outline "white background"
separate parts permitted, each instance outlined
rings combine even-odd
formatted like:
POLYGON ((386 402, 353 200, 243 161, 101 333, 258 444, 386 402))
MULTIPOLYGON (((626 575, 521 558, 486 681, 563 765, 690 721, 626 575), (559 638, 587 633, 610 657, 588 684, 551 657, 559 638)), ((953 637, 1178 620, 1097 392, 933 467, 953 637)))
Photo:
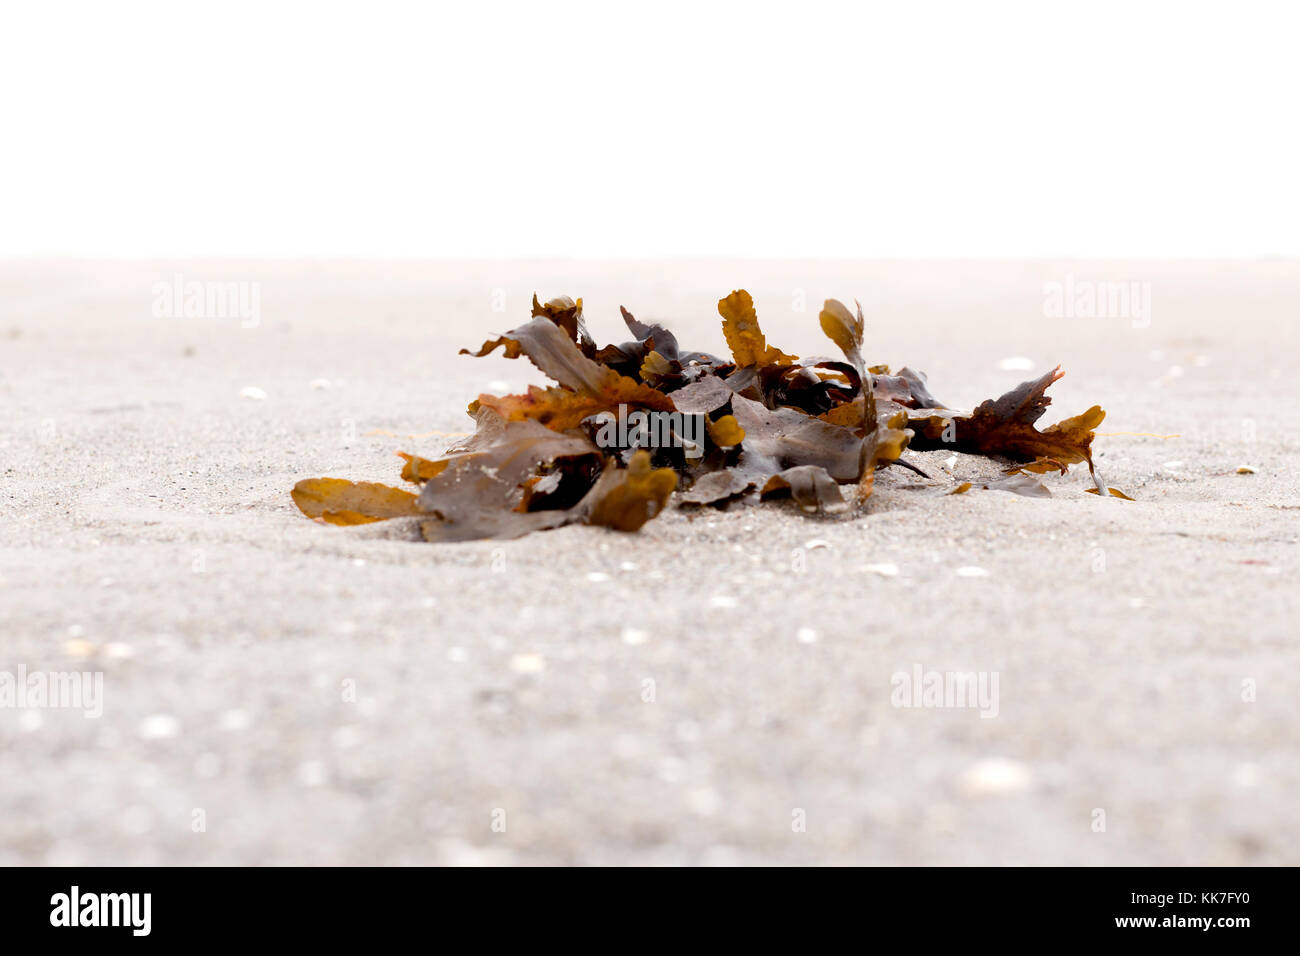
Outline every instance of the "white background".
POLYGON ((0 6, 0 254, 167 255, 1157 255, 1300 254, 1299 31, 1290 4, 1006 3, 466 3, 453 4, 10 3, 0 6))

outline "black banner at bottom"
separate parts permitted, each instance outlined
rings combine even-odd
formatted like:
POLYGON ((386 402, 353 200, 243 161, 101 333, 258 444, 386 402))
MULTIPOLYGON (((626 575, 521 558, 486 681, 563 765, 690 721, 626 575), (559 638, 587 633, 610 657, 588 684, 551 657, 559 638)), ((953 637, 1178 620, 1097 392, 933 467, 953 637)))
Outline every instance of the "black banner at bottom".
POLYGON ((751 938, 769 943, 779 934, 819 940, 836 931, 868 943, 880 933, 920 933, 925 942, 1034 941, 1048 938, 1164 940, 1180 945, 1199 939, 1227 946, 1279 933, 1288 922, 1281 910, 1292 885, 1291 871, 1271 869, 848 869, 681 872, 625 870, 595 874, 575 868, 551 873, 397 869, 12 868, 0 872, 6 941, 54 942, 73 935, 80 944, 152 940, 219 943, 286 939, 298 944, 370 943, 415 932, 450 932, 486 943, 500 943, 514 931, 534 945, 547 936, 598 939, 591 931, 613 932, 612 942, 669 933, 674 940, 715 935, 731 944, 751 938))

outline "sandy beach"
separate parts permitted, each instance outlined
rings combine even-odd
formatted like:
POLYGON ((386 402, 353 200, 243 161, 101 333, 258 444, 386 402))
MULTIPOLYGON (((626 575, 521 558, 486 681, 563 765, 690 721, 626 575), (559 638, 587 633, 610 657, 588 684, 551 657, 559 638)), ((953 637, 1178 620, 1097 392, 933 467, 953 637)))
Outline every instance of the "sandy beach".
POLYGON ((67 708, 0 706, 0 864, 1300 864, 1300 709, 1296 377, 1300 261, 1256 261, 246 261, 13 259, 0 261, 0 673, 102 673, 102 716, 67 708), (687 347, 724 353, 716 300, 742 286, 752 293, 768 340, 797 355, 834 353, 816 323, 823 298, 860 299, 867 318, 867 362, 924 369, 938 398, 965 409, 1062 364, 1045 425, 1099 404, 1108 412, 1095 445, 1101 475, 1137 501, 1089 496, 1086 468, 1048 479, 1051 499, 988 491, 945 496, 957 482, 999 474, 1000 462, 928 451, 910 456, 931 480, 894 467, 880 476, 867 508, 836 519, 807 518, 788 504, 694 512, 675 507, 634 535, 574 526, 513 541, 428 545, 403 521, 341 530, 303 518, 288 495, 300 478, 331 476, 398 483, 398 450, 432 455, 472 426, 464 406, 482 391, 517 391, 542 379, 527 362, 456 355, 526 320, 532 294, 581 296, 596 340, 625 340, 618 306, 671 327, 687 347), (997 708, 895 706, 895 675, 920 672, 996 674, 997 708), (175 282, 242 283, 258 313, 190 316, 159 301, 175 282), (1115 316, 1054 308, 1052 291, 1131 282, 1138 296, 1115 316))

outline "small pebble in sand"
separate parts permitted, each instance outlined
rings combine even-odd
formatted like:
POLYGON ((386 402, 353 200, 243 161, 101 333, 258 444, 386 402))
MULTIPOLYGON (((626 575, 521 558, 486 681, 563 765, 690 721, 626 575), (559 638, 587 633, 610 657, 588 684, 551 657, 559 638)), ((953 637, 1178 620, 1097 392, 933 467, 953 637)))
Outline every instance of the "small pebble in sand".
POLYGON ((1257 472, 1255 467, 1248 465, 1239 465, 1236 470, 1236 474, 1251 475, 1256 474, 1257 472))
POLYGON ((63 645, 63 652, 69 657, 79 659, 87 658, 93 655, 96 651, 96 645, 89 641, 82 639, 67 640, 63 645))
POLYGON ((468 660, 468 653, 466 649, 462 647, 453 647, 448 649, 447 656, 448 661, 456 663, 462 663, 468 660))
POLYGON ((620 563, 620 570, 627 572, 634 572, 638 570, 638 566, 636 563, 629 561, 624 561, 620 563))
POLYGON ((591 572, 587 574, 587 581, 594 583, 602 583, 609 580, 609 575, 602 572, 591 572))
POLYGON ((719 808, 721 804, 720 798, 716 791, 708 787, 690 789, 686 794, 686 802, 690 809, 695 813, 702 816, 712 816, 719 808))
POLYGON ((738 600, 734 597, 723 595, 715 595, 710 598, 710 607, 721 609, 730 609, 738 606, 738 600))
POLYGON ((153 827, 152 814, 148 808, 140 805, 136 805, 125 808, 120 812, 117 822, 121 831, 129 837, 140 837, 151 831, 153 827))
POLYGON ((1186 463, 1180 460, 1176 460, 1174 461, 1170 461, 1163 464, 1163 469, 1167 471, 1177 471, 1183 468, 1186 463))
POLYGON ((194 766, 195 772, 199 777, 214 778, 219 775, 222 767, 222 761, 219 755, 211 752, 206 752, 197 758, 194 766))
POLYGON ((329 772, 322 761, 304 761, 298 768, 298 780, 301 785, 309 787, 321 786, 327 782, 329 772))
POLYGON ((896 577, 899 573, 899 567, 893 563, 866 564, 860 569, 865 573, 875 574, 886 577, 896 577))
POLYGON ((359 728, 353 725, 345 725, 336 729, 331 736, 332 744, 339 749, 350 749, 357 746, 362 741, 362 734, 359 728))
POLYGON ((111 642, 103 646, 104 656, 110 659, 122 660, 131 658, 134 654, 134 649, 132 645, 122 642, 111 642))
POLYGON ((1239 787, 1247 789, 1257 787, 1260 782, 1260 773, 1259 768, 1256 764, 1248 763, 1243 763, 1236 766, 1232 775, 1233 782, 1239 787))
POLYGON ((805 550, 810 551, 829 548, 832 546, 829 543, 823 539, 812 539, 805 543, 805 550))
POLYGON ((796 637, 797 641, 804 644, 813 644, 817 642, 819 638, 818 632, 811 628, 807 627, 803 627, 798 630, 796 637))
POLYGON ((944 460, 943 465, 946 470, 951 471, 954 469, 958 461, 958 456, 954 454, 944 460))
POLYGON ((245 386, 240 393, 240 397, 252 400, 262 400, 267 398, 267 393, 259 387, 253 386, 245 386))
POLYGON ((222 713, 219 720, 219 725, 223 730, 232 731, 240 731, 248 728, 253 721, 248 711, 240 709, 231 709, 222 713))
POLYGON ((956 569, 956 575, 960 577, 971 578, 989 577, 990 572, 983 568, 972 566, 965 566, 956 569))
POLYGON ((974 797, 1007 795, 1022 792, 1030 788, 1033 782, 1033 775, 1029 767, 1022 763, 1003 758, 987 758, 972 765, 961 775, 960 788, 966 795, 974 797))
POLYGON ((647 632, 643 630, 634 628, 624 628, 621 637, 623 643, 630 646, 639 646, 648 643, 649 636, 647 632))
POLYGON ((67 632, 69 637, 74 639, 82 637, 85 632, 85 628, 78 624, 73 624, 68 627, 67 632))
POLYGON ((675 727, 677 739, 685 743, 697 743, 702 737, 702 730, 700 726, 697 722, 689 720, 678 721, 675 727))
POLYGON ((535 674, 544 671, 546 667, 545 659, 540 655, 532 653, 515 654, 510 661, 511 669, 518 673, 525 674, 535 674))
POLYGON ((1167 386, 1183 376, 1184 370, 1179 366, 1170 366, 1163 375, 1152 383, 1153 387, 1160 388, 1167 386))
POLYGON ((137 731, 140 737, 146 740, 154 740, 169 739, 177 736, 180 731, 180 724, 177 718, 169 714, 154 714, 142 720, 138 726, 137 731))
POLYGON ((1032 359, 1021 356, 1014 356, 1002 359, 998 364, 998 368, 1003 371, 1022 371, 1031 370, 1035 367, 1032 359))

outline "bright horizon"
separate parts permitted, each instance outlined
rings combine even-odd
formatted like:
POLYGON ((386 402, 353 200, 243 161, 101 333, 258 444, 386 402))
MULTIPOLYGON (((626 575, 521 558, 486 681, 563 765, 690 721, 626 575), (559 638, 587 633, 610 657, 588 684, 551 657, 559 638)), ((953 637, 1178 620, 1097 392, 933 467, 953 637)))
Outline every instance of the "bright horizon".
POLYGON ((645 7, 639 19, 602 4, 563 2, 542 7, 512 3, 488 7, 367 4, 364 17, 315 5, 40 4, 5 12, 0 44, 3 211, 0 256, 382 256, 1061 257, 1279 256, 1300 254, 1300 156, 1290 100, 1300 85, 1294 13, 1282 4, 1236 4, 1217 13, 1178 4, 931 4, 900 9, 813 3, 788 8, 670 3, 645 7))

